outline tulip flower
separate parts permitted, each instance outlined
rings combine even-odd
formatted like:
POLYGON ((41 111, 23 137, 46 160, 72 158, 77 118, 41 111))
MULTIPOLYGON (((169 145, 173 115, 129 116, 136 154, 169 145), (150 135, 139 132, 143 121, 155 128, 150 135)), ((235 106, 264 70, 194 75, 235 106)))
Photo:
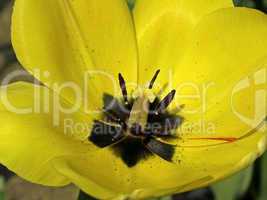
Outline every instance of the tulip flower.
POLYGON ((39 184, 58 187, 73 183, 85 192, 99 199, 143 199, 187 191, 205 186, 222 179, 246 167, 266 150, 266 94, 267 37, 267 15, 252 9, 234 7, 231 0, 137 0, 133 10, 129 9, 125 0, 15 0, 12 21, 12 41, 17 57, 24 68, 36 77, 42 84, 36 85, 30 83, 18 82, 1 87, 0 120, 0 162, 26 180, 39 184))

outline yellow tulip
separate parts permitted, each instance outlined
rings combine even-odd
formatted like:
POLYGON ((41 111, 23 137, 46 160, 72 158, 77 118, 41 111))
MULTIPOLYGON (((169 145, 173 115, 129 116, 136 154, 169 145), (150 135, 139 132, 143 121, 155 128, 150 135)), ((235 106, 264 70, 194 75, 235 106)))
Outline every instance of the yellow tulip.
MULTIPOLYGON (((87 193, 99 199, 141 199, 182 192, 205 186, 226 177, 246 167, 266 150, 266 94, 267 38, 267 16, 259 11, 245 8, 234 8, 231 0, 137 0, 135 7, 131 12, 124 0, 16 0, 12 20, 12 41, 17 57, 23 66, 45 85, 38 85, 19 82, 1 87, 0 120, 0 162, 25 179, 35 183, 51 186, 62 186, 73 183, 87 193), (163 132, 146 134, 144 125, 175 119, 178 127, 171 127, 164 136, 163 132), (128 114, 115 114, 103 109, 108 98, 115 99, 128 109, 128 114), (107 144, 98 137, 95 130, 100 127, 112 127, 119 137, 115 137, 107 144), (142 108, 141 103, 147 108, 153 104, 157 111, 147 115, 144 108, 139 116, 135 112, 142 108), (153 81, 153 89, 142 87, 148 84, 157 70, 161 71, 153 81), (133 137, 143 142, 132 142, 133 137), (161 105, 158 101, 168 97, 161 105)), ((121 112, 120 108, 111 107, 111 112, 121 112)))

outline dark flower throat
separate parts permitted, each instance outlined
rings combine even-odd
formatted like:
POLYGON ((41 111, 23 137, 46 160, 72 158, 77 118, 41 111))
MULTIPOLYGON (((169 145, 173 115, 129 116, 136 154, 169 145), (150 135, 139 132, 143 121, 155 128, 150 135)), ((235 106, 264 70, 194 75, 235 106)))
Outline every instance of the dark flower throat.
MULTIPOLYGON (((175 151, 175 146, 162 141, 169 138, 174 138, 176 130, 183 121, 182 117, 168 112, 167 108, 173 100, 175 96, 175 90, 173 90, 161 100, 156 96, 153 102, 148 102, 148 107, 146 117, 146 123, 144 126, 138 122, 134 123, 129 123, 129 120, 133 114, 133 108, 139 99, 129 98, 126 87, 126 83, 122 75, 120 73, 118 77, 123 98, 121 99, 116 98, 108 94, 103 94, 103 114, 101 120, 95 120, 89 139, 92 143, 101 148, 107 147, 112 149, 115 154, 120 157, 125 164, 129 167, 133 167, 140 161, 156 155, 167 161, 171 162, 175 151)), ((149 90, 152 89, 160 70, 158 70, 153 77, 149 85, 149 90)))

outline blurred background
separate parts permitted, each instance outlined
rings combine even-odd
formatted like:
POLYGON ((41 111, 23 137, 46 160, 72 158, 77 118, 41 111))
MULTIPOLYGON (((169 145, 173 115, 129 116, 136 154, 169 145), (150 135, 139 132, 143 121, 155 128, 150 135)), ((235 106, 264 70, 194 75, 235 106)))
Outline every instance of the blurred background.
MULTIPOLYGON (((235 175, 211 186, 212 187, 197 190, 182 194, 179 194, 168 197, 162 197, 161 200, 240 200, 267 200, 267 152, 265 155, 257 160, 253 166, 251 166, 235 175)), ((62 188, 52 188, 36 185, 28 182, 18 177, 3 166, 0 165, 0 200, 76 200, 79 194, 79 189, 72 185, 62 188)), ((10 42, 10 22, 12 7, 14 0, 0 0, 0 81, 8 74, 15 70, 19 70, 24 71, 17 61, 10 42)), ((235 6, 243 6, 258 9, 266 13, 267 13, 267 0, 234 0, 235 6)), ((33 77, 23 72, 21 76, 17 78, 20 80, 29 81, 33 81, 33 77)), ((129 6, 132 9, 134 5, 134 0, 128 0, 129 6)))

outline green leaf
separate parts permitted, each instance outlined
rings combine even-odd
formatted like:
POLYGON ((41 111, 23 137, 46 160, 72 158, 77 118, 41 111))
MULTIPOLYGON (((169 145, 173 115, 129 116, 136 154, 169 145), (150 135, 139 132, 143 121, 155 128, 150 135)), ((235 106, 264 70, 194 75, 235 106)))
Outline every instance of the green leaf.
POLYGON ((2 177, 0 177, 0 200, 4 200, 4 178, 2 177))
POLYGON ((4 193, 2 192, 0 192, 0 200, 4 200, 4 193))
POLYGON ((245 7, 254 8, 256 7, 256 5, 255 1, 249 0, 233 0, 234 4, 237 6, 245 7))
POLYGON ((214 191, 216 196, 216 200, 236 200, 236 198, 239 194, 244 193, 247 189, 250 183, 251 178, 252 174, 252 167, 250 167, 246 169, 229 178, 226 179, 213 185, 212 187, 214 191))
POLYGON ((266 191, 267 185, 267 153, 265 153, 262 158, 262 181, 261 192, 259 200, 266 200, 267 198, 267 189, 266 191))

